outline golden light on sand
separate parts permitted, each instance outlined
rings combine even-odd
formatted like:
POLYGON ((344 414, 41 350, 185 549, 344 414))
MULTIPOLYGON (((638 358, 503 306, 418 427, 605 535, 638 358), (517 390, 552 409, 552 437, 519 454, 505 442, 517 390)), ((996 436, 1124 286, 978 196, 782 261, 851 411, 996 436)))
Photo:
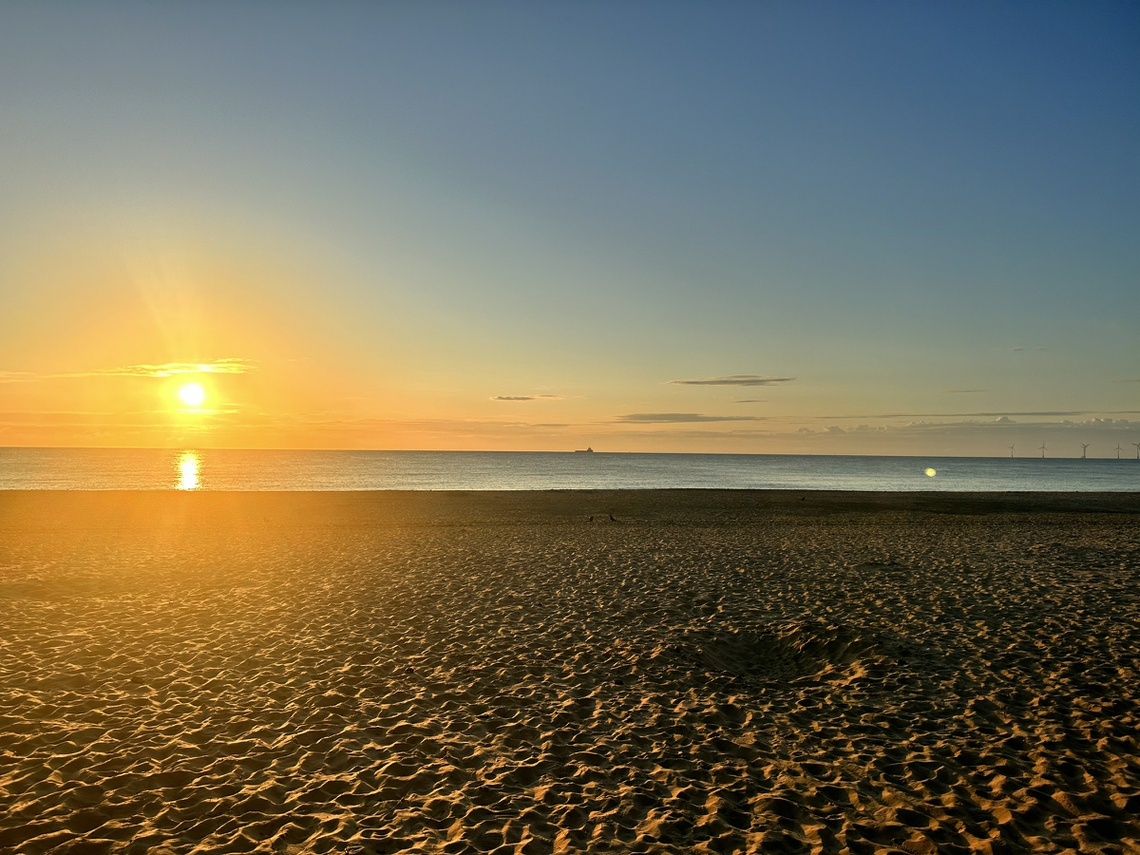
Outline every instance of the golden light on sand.
POLYGON ((937 473, 935 469, 929 467, 924 470, 925 475, 929 477, 934 477, 937 473))
POLYGON ((175 486, 180 490, 195 490, 200 488, 200 458, 196 452, 187 450, 182 452, 177 461, 178 475, 178 480, 175 486))
POLYGON ((189 383, 180 387, 178 391, 178 396, 187 406, 195 408, 200 407, 204 402, 206 398, 206 394, 204 389, 201 384, 195 383, 189 383))
MULTIPOLYGON (((801 491, 618 490, 593 506, 567 491, 398 494, 379 490, 346 501, 333 493, 208 491, 181 498, 170 491, 26 491, 0 500, 0 584, 6 593, 0 698, 5 793, 20 786, 21 812, 0 811, 0 841, 28 841, 45 826, 31 817, 64 817, 48 841, 105 833, 124 851, 234 853, 220 836, 203 843, 203 813, 227 810, 240 825, 256 803, 255 833, 277 827, 296 852, 380 852, 345 841, 377 779, 449 824, 450 851, 487 851, 501 840, 570 839, 566 851, 590 851, 588 816, 605 816, 604 833, 631 851, 702 852, 711 834, 719 852, 837 852, 832 840, 900 839, 911 853, 1053 851, 1078 840, 1085 855, 1138 852, 1098 841, 1136 839, 1139 693, 1134 663, 1140 599, 1130 595, 1130 572, 1090 572, 1087 551, 1061 545, 1092 542, 1119 561, 1140 553, 1140 496, 1022 494, 1014 507, 997 495, 818 492, 805 507, 801 491), (424 733, 445 733, 454 765, 424 761, 424 733), (95 832, 81 832, 105 814, 90 803, 112 792, 114 819, 95 832), (620 524, 586 524, 587 509, 618 508, 620 524), (697 537, 662 536, 661 520, 685 520, 697 537), (329 761, 349 786, 312 786, 329 761), (680 630, 656 624, 664 593, 680 630), (549 768, 556 798, 527 782, 549 768), (526 603, 527 632, 517 632, 517 603, 526 603), (991 823, 983 840, 979 815, 1013 820, 991 823), (7 591, 26 590, 42 600, 17 601, 7 591), (568 644, 565 626, 585 627, 568 644), (296 744, 264 737, 296 733, 296 744), (794 560, 755 560, 787 552, 794 560), (170 848, 149 846, 160 833, 170 848)), ((415 842, 407 851, 439 851, 436 833, 417 808, 368 817, 369 838, 415 842)), ((214 451, 169 451, 169 466, 193 455, 210 474, 214 451)), ((44 843, 4 849, 46 853, 44 843)))

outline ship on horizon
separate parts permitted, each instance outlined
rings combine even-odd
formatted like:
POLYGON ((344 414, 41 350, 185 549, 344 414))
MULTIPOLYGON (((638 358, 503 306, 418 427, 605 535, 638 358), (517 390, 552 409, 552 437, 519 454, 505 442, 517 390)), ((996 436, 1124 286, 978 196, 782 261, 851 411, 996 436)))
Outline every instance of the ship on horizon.
POLYGON ((592 447, 588 447, 585 449, 575 449, 573 453, 593 453, 592 447))

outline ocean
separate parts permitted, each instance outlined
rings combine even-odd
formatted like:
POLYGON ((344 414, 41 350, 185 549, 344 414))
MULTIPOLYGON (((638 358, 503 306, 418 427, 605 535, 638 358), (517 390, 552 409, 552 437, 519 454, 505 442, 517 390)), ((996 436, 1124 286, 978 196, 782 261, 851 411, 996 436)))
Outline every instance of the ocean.
POLYGON ((269 450, 0 448, 0 490, 206 490, 229 491, 468 490, 543 490, 697 488, 876 491, 1140 492, 1140 459, 1077 459, 608 453, 269 450))

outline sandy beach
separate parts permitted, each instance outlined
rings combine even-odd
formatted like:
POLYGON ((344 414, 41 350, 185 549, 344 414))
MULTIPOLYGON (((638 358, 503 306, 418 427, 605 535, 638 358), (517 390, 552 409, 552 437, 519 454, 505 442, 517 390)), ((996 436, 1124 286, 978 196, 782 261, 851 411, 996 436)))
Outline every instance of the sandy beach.
POLYGON ((1140 852, 1140 494, 1018 495, 663 491, 528 493, 0 493, 0 851, 18 853, 377 853, 734 852, 893 853, 1140 852))

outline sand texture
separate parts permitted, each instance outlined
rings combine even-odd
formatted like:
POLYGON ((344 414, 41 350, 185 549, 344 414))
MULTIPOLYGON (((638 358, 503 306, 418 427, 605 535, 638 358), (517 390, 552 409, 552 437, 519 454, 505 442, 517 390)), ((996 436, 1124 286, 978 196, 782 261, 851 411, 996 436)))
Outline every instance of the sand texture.
POLYGON ((917 496, 653 491, 486 494, 346 494, 0 493, 0 852, 49 853, 743 852, 894 853, 1140 852, 1140 496, 917 496))

